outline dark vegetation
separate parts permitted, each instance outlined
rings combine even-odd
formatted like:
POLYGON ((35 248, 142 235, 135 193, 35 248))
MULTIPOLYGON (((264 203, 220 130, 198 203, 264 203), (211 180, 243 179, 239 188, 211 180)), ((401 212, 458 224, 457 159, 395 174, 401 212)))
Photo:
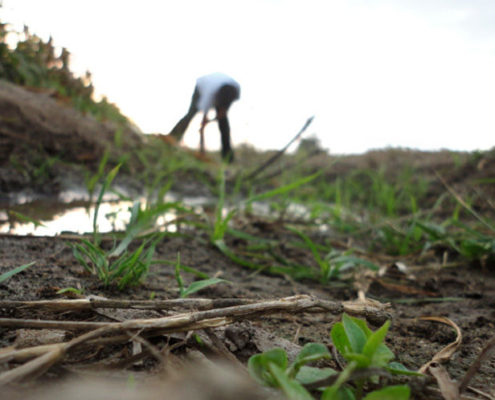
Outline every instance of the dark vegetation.
MULTIPOLYGON (((223 331, 215 325, 184 329, 195 333, 185 336, 182 331, 149 332, 145 325, 123 331, 147 349, 131 355, 128 339, 105 346, 100 343, 117 337, 103 337, 89 358, 67 348, 53 361, 54 367, 41 363, 31 373, 46 374, 56 381, 72 370, 105 369, 105 363, 128 374, 143 372, 149 377, 183 365, 192 348, 209 358, 212 353, 245 365, 259 383, 278 388, 290 399, 350 399, 409 398, 411 390, 416 398, 446 398, 445 386, 455 391, 460 387, 436 375, 438 366, 426 364, 438 350, 453 341, 454 351, 439 360, 464 391, 472 378, 474 387, 488 393, 494 385, 495 367, 487 363, 470 378, 466 372, 493 336, 495 293, 493 289, 495 260, 495 152, 420 152, 404 149, 376 150, 360 156, 332 156, 314 139, 302 139, 295 154, 287 154, 252 178, 251 172, 272 156, 272 152, 260 152, 247 146, 236 149, 236 164, 227 168, 216 154, 209 154, 211 163, 200 162, 192 152, 168 145, 157 136, 138 134, 124 115, 105 99, 95 102, 89 73, 83 78, 75 77, 69 67, 69 51, 56 49, 25 29, 13 50, 6 45, 7 25, 2 24, 0 34, 0 77, 23 88, 2 87, 29 98, 41 96, 43 105, 64 113, 69 105, 80 112, 71 117, 78 133, 54 138, 50 129, 37 127, 27 115, 17 114, 14 122, 5 112, 0 120, 0 186, 9 222, 39 224, 38 216, 14 205, 15 193, 28 191, 49 196, 75 184, 86 188, 94 210, 93 231, 85 236, 70 235, 48 238, 0 236, 0 290, 2 317, 22 321, 27 319, 58 320, 63 328, 65 346, 81 333, 64 327, 63 322, 116 322, 145 316, 102 314, 95 309, 54 311, 7 304, 6 300, 26 300, 81 298, 95 294, 117 299, 148 300, 185 299, 195 294, 218 300, 259 301, 305 293, 341 304, 357 297, 373 312, 353 311, 357 317, 281 311, 278 320, 262 316, 255 322, 236 316, 223 331), (106 194, 111 192, 132 203, 125 230, 103 234, 98 230, 97 214, 106 194), (461 331, 467 340, 461 344, 451 328, 435 327, 413 319, 426 314, 444 317, 443 322, 461 331), (111 126, 97 140, 77 127, 87 124, 87 119, 111 126), (182 199, 190 194, 209 196, 214 202, 198 210, 182 199), (262 331, 272 335, 263 346, 255 340, 262 331), (28 140, 31 131, 36 130, 37 146, 28 140), (178 194, 178 200, 165 200, 170 190, 178 194), (429 378, 413 373, 422 366, 429 378), (174 219, 163 221, 163 215, 172 213, 174 219), (57 147, 55 143, 64 139, 64 147, 57 147)), ((1 361, 0 383, 16 381, 7 374, 26 361, 15 351, 1 361)), ((0 329, 1 345, 19 347, 24 330, 6 323, 0 329)), ((31 112, 43 114, 47 109, 33 107, 31 112)), ((161 316, 155 309, 147 318, 161 316)), ((24 347, 35 348, 30 341, 24 347)))

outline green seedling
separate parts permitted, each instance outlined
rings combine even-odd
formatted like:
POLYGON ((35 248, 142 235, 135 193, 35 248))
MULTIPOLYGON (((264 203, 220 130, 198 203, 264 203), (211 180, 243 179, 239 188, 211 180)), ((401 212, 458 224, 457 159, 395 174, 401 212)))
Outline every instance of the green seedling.
POLYGON ((319 274, 320 280, 324 283, 330 280, 339 278, 340 272, 360 265, 375 271, 379 269, 377 265, 369 261, 357 257, 351 256, 352 250, 350 250, 343 252, 333 249, 327 249, 327 254, 322 257, 320 253, 320 249, 318 245, 312 241, 310 237, 301 231, 291 227, 286 227, 292 232, 297 234, 302 239, 304 243, 310 250, 314 258, 320 269, 319 274))
POLYGON ((428 241, 425 245, 425 249, 440 245, 451 249, 465 258, 469 260, 481 260, 495 256, 495 238, 492 231, 487 231, 482 227, 476 229, 455 219, 452 219, 444 224, 435 224, 431 222, 418 222, 418 225, 428 237, 428 241), (449 223, 451 229, 449 230, 449 223))
POLYGON ((228 226, 229 221, 230 221, 238 210, 234 209, 230 210, 224 217, 223 215, 225 204, 225 167, 223 164, 220 171, 219 188, 219 196, 215 211, 215 219, 213 229, 210 238, 213 244, 215 244, 220 241, 224 242, 223 241, 224 236, 228 226))
POLYGON ((98 276, 106 287, 115 282, 120 290, 122 290, 129 286, 135 285, 141 282, 147 274, 152 263, 152 259, 157 242, 162 239, 162 235, 156 235, 153 239, 146 240, 134 251, 124 250, 118 257, 112 256, 113 251, 105 251, 100 246, 82 238, 81 243, 71 244, 74 256, 85 269, 90 273, 98 276))
MULTIPOLYGON (((256 269, 265 269, 275 271, 278 267, 266 266, 261 266, 244 259, 238 255, 233 250, 229 248, 224 239, 229 229, 229 223, 234 216, 243 209, 249 208, 252 203, 259 201, 264 201, 272 198, 276 196, 283 195, 297 188, 314 180, 321 173, 317 173, 286 185, 260 194, 254 194, 237 207, 233 208, 224 215, 225 203, 225 171, 223 166, 220 172, 218 193, 219 197, 216 207, 215 214, 215 220, 210 235, 210 241, 214 246, 233 261, 241 265, 256 269)), ((289 272, 284 268, 278 268, 286 273, 289 272)))
MULTIPOLYGON (((228 281, 218 278, 209 278, 207 277, 197 281, 192 282, 188 287, 185 287, 181 274, 182 269, 197 272, 192 269, 181 265, 180 260, 180 253, 177 256, 177 261, 175 264, 175 276, 178 286, 179 290, 179 294, 181 298, 185 298, 194 293, 207 287, 228 281)), ((204 276, 203 274, 200 275, 204 276)))
POLYGON ((173 202, 150 204, 143 208, 140 201, 136 201, 129 209, 131 214, 129 222, 126 227, 126 230, 123 238, 119 245, 114 249, 111 255, 114 256, 119 256, 128 246, 133 240, 142 235, 154 230, 155 225, 158 218, 165 213, 173 211, 178 212, 190 212, 190 210, 184 207, 179 202, 173 202))
POLYGON ((35 261, 32 262, 27 264, 25 264, 23 265, 15 268, 0 275, 0 284, 11 278, 14 275, 21 272, 26 269, 35 264, 35 261))
POLYGON ((392 222, 378 227, 374 229, 376 239, 380 246, 385 250, 387 254, 394 255, 408 255, 421 250, 424 246, 425 241, 422 229, 418 225, 416 220, 413 217, 412 220, 406 222, 405 228, 401 228, 392 222))
POLYGON ((215 215, 215 221, 211 238, 212 242, 214 243, 219 240, 223 240, 225 234, 227 230, 228 224, 235 214, 246 207, 255 202, 268 200, 276 196, 283 195, 300 187, 312 181, 318 177, 321 173, 317 173, 303 178, 278 188, 261 193, 252 195, 239 206, 231 210, 224 217, 223 214, 225 203, 225 173, 224 168, 221 169, 219 183, 219 199, 217 203, 215 215))
MULTIPOLYGON (((365 321, 343 314, 342 321, 333 325, 331 332, 331 338, 336 348, 348 363, 344 370, 348 377, 352 377, 354 373, 360 370, 376 371, 383 370, 393 375, 422 375, 409 370, 401 364, 396 362, 391 362, 395 357, 391 350, 385 345, 384 340, 390 325, 390 321, 385 322, 383 326, 374 332, 369 329, 365 321)), ((323 391, 322 400, 336 400, 340 398, 341 389, 348 379, 336 383, 323 391)), ((351 399, 356 399, 358 400, 363 398, 363 389, 367 379, 360 378, 355 381, 356 388, 351 399)), ((400 395, 399 399, 405 399, 409 398, 409 389, 406 385, 387 390, 400 395)), ((378 376, 370 372, 369 380, 374 383, 378 383, 378 376)), ((377 394, 369 394, 367 398, 379 398, 377 394)))
POLYGON ((316 388, 321 392, 321 400, 362 400, 391 399, 406 400, 410 397, 410 388, 405 385, 386 386, 365 395, 363 390, 367 381, 377 384, 380 376, 407 375, 422 375, 408 369, 399 363, 393 362, 394 355, 383 342, 390 324, 389 320, 380 328, 374 332, 369 329, 365 321, 344 314, 341 322, 334 325, 331 331, 331 335, 334 345, 348 363, 340 373, 329 367, 321 368, 306 365, 313 362, 332 358, 325 345, 316 343, 309 343, 304 346, 293 362, 289 364, 286 352, 282 349, 277 348, 251 357, 248 362, 248 369, 251 375, 258 383, 280 389, 288 399, 297 399, 310 400, 314 399, 307 387, 316 388))
POLYGON ((289 365, 286 352, 282 349, 276 348, 263 353, 252 356, 248 362, 248 369, 252 377, 261 384, 281 389, 289 400, 295 399, 312 400, 313 398, 303 385, 308 385, 336 374, 338 373, 330 368, 322 368, 322 369, 306 366, 306 364, 331 357, 325 345, 316 343, 309 343, 304 346, 293 362, 289 365))

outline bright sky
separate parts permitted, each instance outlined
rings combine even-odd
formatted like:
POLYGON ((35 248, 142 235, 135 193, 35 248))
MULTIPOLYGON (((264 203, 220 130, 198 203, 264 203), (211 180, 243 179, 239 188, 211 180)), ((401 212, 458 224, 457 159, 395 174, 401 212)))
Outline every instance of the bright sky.
MULTIPOLYGON (((316 115, 307 135, 315 134, 332 153, 360 153, 371 148, 408 147, 429 150, 444 148, 459 150, 488 149, 495 145, 495 2, 491 0, 312 0, 301 1, 265 0, 236 1, 228 0, 134 1, 120 0, 3 0, 0 18, 20 29, 24 23, 35 33, 45 39, 52 35, 56 46, 66 46, 72 54, 72 68, 81 74, 90 69, 98 93, 106 95, 145 132, 167 133, 188 109, 196 77, 219 70, 230 75, 241 83, 241 100, 234 104, 229 112, 234 146, 246 141, 260 148, 282 148, 297 132, 309 116, 316 115)), ((198 117, 191 125, 185 137, 187 145, 198 146, 198 117)), ((207 128, 207 148, 218 148, 219 136, 215 123, 207 128)))

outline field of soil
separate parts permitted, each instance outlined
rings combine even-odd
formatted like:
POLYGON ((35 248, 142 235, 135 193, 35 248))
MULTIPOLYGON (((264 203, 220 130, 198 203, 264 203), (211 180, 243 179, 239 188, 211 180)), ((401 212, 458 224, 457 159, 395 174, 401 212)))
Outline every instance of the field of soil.
MULTIPOLYGON (((229 281, 205 288, 186 299, 180 299, 173 265, 163 262, 154 264, 143 283, 121 291, 112 285, 106 287, 93 275, 88 274, 74 257, 70 245, 81 238, 67 233, 52 237, 18 236, 6 233, 0 235, 0 274, 34 261, 32 266, 0 283, 0 384, 7 384, 8 398, 80 398, 137 399, 160 398, 188 399, 277 398, 278 394, 260 389, 247 378, 245 366, 251 355, 277 347, 283 347, 292 358, 306 342, 320 342, 332 347, 329 331, 344 311, 366 319, 373 331, 390 318, 392 326, 385 341, 399 361, 411 370, 417 370, 427 363, 442 349, 462 337, 452 353, 437 362, 444 367, 451 379, 461 382, 472 364, 480 361, 461 398, 495 399, 495 358, 492 353, 480 360, 483 349, 495 336, 495 266, 492 258, 482 263, 459 260, 449 263, 442 262, 442 249, 408 256, 394 256, 369 252, 365 255, 381 268, 380 273, 355 274, 351 279, 326 284, 252 270, 233 262, 212 245, 204 231, 190 227, 179 235, 166 237, 157 244, 154 256, 157 260, 176 260, 179 252, 181 264, 229 281), (419 317, 443 317, 459 328, 429 320, 419 317), (77 288, 78 292, 57 293, 63 288, 77 288), (174 315, 185 317, 181 321, 170 322, 174 315), (112 306, 105 300, 117 300, 112 306), (219 371, 212 362, 222 365, 219 371)), ((3 155, 0 165, 1 208, 9 209, 17 194, 52 195, 75 182, 80 185, 84 179, 77 166, 51 167, 45 176, 34 174, 42 164, 33 165, 20 157, 27 143, 33 143, 33 126, 38 120, 37 141, 47 144, 38 155, 57 153, 54 126, 46 122, 47 105, 55 107, 56 100, 37 102, 37 95, 22 92, 22 101, 30 107, 20 108, 5 98, 16 90, 8 87, 0 98, 0 111, 10 104, 8 115, 0 115, 0 142, 3 155), (22 161, 21 165, 12 165, 12 154, 22 161)), ((474 182, 495 177, 495 157, 489 153, 479 156, 461 153, 454 156, 449 152, 428 153, 405 150, 385 150, 334 159, 327 154, 314 156, 311 161, 314 170, 331 163, 329 180, 353 170, 388 165, 393 172, 395 166, 412 165, 436 183, 428 198, 432 205, 449 184, 459 193, 474 182), (442 174, 444 183, 434 174, 442 174)), ((280 244, 277 252, 301 264, 314 265, 310 252, 283 246, 295 238, 279 219, 245 214, 231 222, 246 233, 271 239, 280 244)), ((65 144, 58 156, 63 162, 75 158, 94 169, 103 150, 98 149, 102 136, 92 140, 90 123, 71 125, 75 119, 65 119, 59 124, 69 124, 72 136, 59 134, 65 144), (88 152, 79 151, 82 145, 88 152)), ((415 399, 447 399, 432 376, 402 378, 398 381, 409 382, 415 399)), ((212 179, 184 173, 174 188, 180 192, 201 194, 208 190, 204 180, 212 179)), ((493 218, 494 185, 484 185, 486 201, 476 206, 476 210, 493 218)), ((240 150, 234 169, 260 165, 249 149, 240 150)), ((342 235, 332 237, 332 231, 325 231, 325 240, 333 241, 336 248, 344 249, 350 245, 342 235)), ((128 151, 143 140, 133 133, 120 151, 128 151)), ((139 184, 132 180, 132 167, 128 178, 121 183, 139 193, 139 184)), ((228 244, 233 250, 246 247, 242 239, 230 238, 228 244)), ((113 242, 110 235, 103 235, 103 245, 111 249, 113 242)), ((339 360, 332 359, 326 364, 338 370, 341 366, 339 360)), ((195 279, 191 274, 184 274, 186 286, 195 279)), ((207 167, 215 172, 216 164, 207 167)))

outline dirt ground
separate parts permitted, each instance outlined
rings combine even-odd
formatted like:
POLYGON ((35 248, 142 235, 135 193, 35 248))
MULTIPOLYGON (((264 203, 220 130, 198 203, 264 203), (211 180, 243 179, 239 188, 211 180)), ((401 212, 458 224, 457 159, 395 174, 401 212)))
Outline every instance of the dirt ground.
MULTIPOLYGON (((372 280, 367 296, 382 302, 391 302, 392 327, 386 341, 401 363, 414 370, 430 360, 437 351, 456 339, 455 331, 450 327, 432 322, 416 320, 421 316, 447 316, 460 327, 463 337, 462 346, 445 365, 454 380, 462 377, 488 340, 493 337, 495 325, 495 278, 492 270, 485 270, 466 265, 450 268, 440 268, 433 265, 411 268, 409 277, 390 273, 372 280), (412 303, 400 303, 406 298, 412 303)), ((0 286, 0 295, 3 300, 33 300, 57 298, 56 291, 66 287, 80 287, 86 295, 135 300, 158 299, 177 299, 177 286, 172 265, 154 265, 146 284, 120 292, 115 289, 104 289, 93 276, 88 276, 74 259, 65 238, 44 238, 1 236, 0 241, 0 273, 35 259, 37 263, 0 286)), ((215 299, 239 298, 243 299, 274 299, 300 294, 306 294, 337 302, 355 299, 356 291, 352 286, 336 287, 309 282, 297 282, 284 278, 255 273, 230 262, 215 249, 207 245, 199 237, 194 239, 172 238, 165 241, 157 247, 156 258, 172 260, 180 250, 182 263, 228 280, 231 284, 221 284, 202 290, 199 296, 215 299)), ((237 322, 225 329, 219 329, 218 333, 235 357, 245 364, 250 355, 279 345, 295 351, 307 342, 320 342, 330 345, 329 332, 338 315, 306 313, 281 314, 250 321, 237 322)), ((2 318, 20 318, 58 320, 108 321, 130 318, 116 310, 72 312, 52 312, 20 309, 1 311, 2 318)), ((110 359, 113 364, 129 356, 122 350, 126 345, 104 351, 89 359, 70 357, 46 373, 52 380, 67 376, 69 372, 82 374, 101 365, 102 360, 110 359)), ((3 327, 0 331, 0 342, 3 348, 14 345, 18 347, 32 346, 38 343, 25 331, 3 327)), ((471 383, 476 388, 492 394, 495 386, 495 360, 483 364, 471 383)), ((157 373, 158 366, 152 359, 122 370, 145 372, 152 375, 157 373)), ((441 398, 421 387, 417 387, 417 398, 441 398)), ((175 351, 181 355, 195 347, 191 342, 186 342, 175 351)), ((146 317, 159 317, 160 313, 147 311, 146 317)))
MULTIPOLYGON (((168 237, 158 244, 154 259, 175 260, 179 251, 182 264, 229 281, 200 291, 198 297, 216 299, 278 299, 295 295, 308 295, 337 303, 357 299, 359 289, 364 289, 367 297, 382 303, 390 303, 389 315, 393 324, 386 340, 398 361, 415 371, 431 359, 438 351, 456 339, 454 328, 442 324, 416 319, 422 316, 447 317, 458 325, 462 333, 462 345, 444 364, 451 378, 460 380, 495 333, 495 265, 482 266, 461 263, 453 267, 441 267, 438 257, 425 258, 376 256, 375 262, 385 269, 383 275, 364 278, 347 284, 321 284, 311 281, 295 281, 287 277, 269 275, 244 268, 230 261, 209 243, 203 232, 190 231, 188 237, 168 237), (395 270, 394 263, 404 263, 408 268, 406 273, 395 270)), ((58 299, 58 289, 70 287, 78 288, 86 296, 99 296, 110 299, 145 300, 177 299, 178 291, 173 268, 169 263, 155 264, 143 284, 123 291, 104 287, 77 262, 68 243, 78 239, 71 236, 46 237, 18 236, 2 234, 0 238, 0 274, 20 265, 35 261, 34 265, 0 284, 0 301, 58 299)), ((198 332, 200 340, 186 333, 165 334, 150 339, 154 349, 160 349, 171 360, 172 370, 185 359, 196 359, 195 363, 203 364, 219 357, 244 364, 251 355, 276 347, 284 347, 292 357, 303 344, 310 342, 321 342, 331 346, 329 331, 341 315, 328 312, 281 312, 276 314, 236 321, 226 327, 198 332)), ((164 368, 150 350, 137 352, 130 343, 100 346, 84 351, 70 352, 40 376, 11 387, 10 398, 24 398, 25 392, 35 392, 47 382, 58 383, 75 376, 77 380, 89 377, 119 377, 128 382, 130 374, 140 381, 164 374, 164 368)), ((72 339, 82 332, 52 329, 36 330, 9 326, 1 320, 9 318, 41 320, 107 322, 163 316, 163 311, 107 309, 49 311, 45 309, 0 307, 0 377, 23 362, 2 358, 13 347, 22 348, 72 339)), ((453 168, 454 161, 450 152, 426 153, 389 150, 342 158, 332 169, 333 175, 343 174, 354 168, 373 168, 385 162, 389 165, 408 162, 421 166, 424 171, 440 171, 452 185, 493 177, 495 170, 495 157, 481 158, 462 169, 453 168)), ((28 188, 31 183, 21 169, 12 167, 8 162, 8 152, 22 153, 21 140, 32 140, 30 129, 18 128, 26 118, 30 127, 39 119, 25 114, 16 106, 18 117, 3 118, 0 122, 3 155, 0 160, 1 201, 8 200, 10 191, 28 188)), ((495 397, 495 357, 484 361, 469 386, 495 397)), ((416 399, 441 398, 432 379, 409 379, 416 399)), ((99 146, 88 133, 90 126, 79 133, 71 152, 70 135, 63 135, 66 157, 72 157, 78 146, 99 146)), ((270 226, 270 235, 282 244, 288 240, 287 231, 270 226)), ((267 225, 248 222, 252 235, 267 230, 267 225)), ((198 398, 221 398, 208 396, 204 388, 219 383, 213 378, 199 390, 198 398)), ((55 183, 48 186, 50 192, 60 190, 60 175, 49 176, 55 183)), ((313 158, 314 169, 329 161, 328 155, 313 158)), ((252 159, 249 148, 239 154, 238 163, 252 159)), ((31 114, 43 113, 34 109, 51 101, 46 99, 41 103, 34 99, 31 114)), ((223 398, 263 398, 256 395, 244 397, 237 392, 223 398)), ((459 153, 457 161, 464 161, 469 155, 459 153)), ((469 391, 471 398, 487 398, 469 391)), ((377 322, 369 317, 368 321, 375 330, 377 322)), ((56 141, 47 141, 50 152, 56 141)), ((79 393, 81 399, 96 395, 79 393)), ((47 125, 45 134, 49 136, 52 127, 47 125)), ((185 281, 191 282, 192 276, 184 274, 185 281)), ((487 188, 488 202, 493 193, 487 188)), ((338 367, 334 361, 329 361, 329 366, 338 367)), ((118 395, 109 398, 128 398, 118 395)), ((432 202, 436 194, 431 192, 432 202)), ((240 383, 237 389, 245 389, 240 383)))

